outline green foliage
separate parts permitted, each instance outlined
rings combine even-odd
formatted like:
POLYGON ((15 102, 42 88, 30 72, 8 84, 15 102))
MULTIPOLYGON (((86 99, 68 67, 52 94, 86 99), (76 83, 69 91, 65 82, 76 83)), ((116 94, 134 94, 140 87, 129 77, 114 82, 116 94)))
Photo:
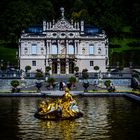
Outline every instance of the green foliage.
POLYGON ((94 66, 94 70, 97 71, 99 70, 99 66, 94 66))
POLYGON ((40 79, 43 78, 44 75, 43 74, 41 71, 36 72, 36 76, 35 74, 36 79, 40 79))
POLYGON ((88 79, 89 76, 88 71, 87 69, 83 69, 82 72, 82 78, 84 79, 88 79))
POLYGON ((30 70, 31 70, 31 66, 27 65, 25 68, 25 70, 26 72, 30 70))
POLYGON ((74 71, 78 72, 79 71, 79 67, 77 65, 75 68, 74 66, 74 71))
POLYGON ((106 87, 110 87, 111 81, 110 80, 106 80, 104 83, 104 84, 106 87))
POLYGON ((86 92, 89 86, 89 82, 83 82, 84 91, 86 92))
POLYGON ((49 83, 49 85, 53 85, 55 83, 55 79, 51 77, 49 79, 48 77, 47 83, 49 83))
POLYGON ((50 66, 46 66, 46 70, 45 68, 46 72, 48 72, 52 69, 51 68, 50 66))
POLYGON ((0 60, 4 59, 3 60, 7 63, 7 62, 11 62, 9 63, 13 65, 17 64, 16 53, 17 49, 13 48, 8 48, 4 46, 6 46, 4 42, 4 44, 2 43, 0 43, 0 60))
POLYGON ((70 77, 68 81, 73 85, 75 85, 76 81, 76 77, 72 77, 74 76, 70 77))
POLYGON ((89 1, 83 0, 71 0, 67 1, 49 0, 39 0, 34 1, 32 0, 24 1, 14 0, 15 1, 6 0, 8 1, 2 0, 0 2, 0 14, 1 12, 0 19, 0 38, 7 39, 13 42, 17 42, 20 34, 23 29, 30 25, 41 23, 43 19, 51 20, 54 19, 58 19, 59 16, 60 18, 60 8, 62 5, 65 9, 65 16, 75 20, 79 20, 83 19, 88 24, 95 24, 98 26, 103 28, 110 35, 118 35, 122 32, 125 32, 130 33, 130 30, 139 33, 140 29, 139 26, 140 20, 139 16, 140 10, 140 5, 138 1, 130 1, 130 2, 123 0, 117 0, 119 1, 111 0, 101 0, 103 1, 95 0, 87 0, 89 1), (131 27, 132 25, 132 28, 121 28, 125 25, 131 25, 126 27, 131 27))
POLYGON ((17 80, 12 80, 10 84, 11 84, 12 87, 17 88, 15 87, 19 86, 19 81, 17 80))
MULTIPOLYGON (((140 15, 139 17, 140 9, 140 5, 139 1, 135 1, 117 0, 101 0, 103 1, 95 0, 60 0, 62 1, 54 0, 35 0, 37 1, 30 0, 24 1, 26 0, 16 0, 12 1, 8 0, 1 0, 0 3, 0 39, 11 43, 10 48, 14 48, 17 47, 19 37, 22 31, 30 25, 41 24, 43 19, 49 21, 53 19, 58 19, 60 16, 60 8, 62 5, 65 9, 65 17, 69 19, 73 19, 76 21, 85 20, 86 24, 96 25, 98 27, 105 30, 109 38, 115 36, 119 37, 119 41, 117 38, 117 42, 111 44, 116 47, 109 50, 111 50, 110 56, 113 57, 112 51, 121 53, 127 50, 136 50, 135 55, 140 48, 138 44, 134 44, 132 45, 128 38, 134 38, 140 36, 140 15), (136 46, 135 48, 130 46, 136 46)), ((17 63, 15 55, 15 49, 8 51, 8 57, 0 50, 0 58, 1 58, 7 61, 7 59, 12 58, 11 63, 17 63)), ((116 62, 111 57, 111 64, 116 62)), ((3 46, 0 43, 0 48, 3 46)), ((138 62, 133 62, 136 63, 138 62)))
POLYGON ((132 77, 139 78, 139 74, 138 73, 134 73, 132 76, 132 77))

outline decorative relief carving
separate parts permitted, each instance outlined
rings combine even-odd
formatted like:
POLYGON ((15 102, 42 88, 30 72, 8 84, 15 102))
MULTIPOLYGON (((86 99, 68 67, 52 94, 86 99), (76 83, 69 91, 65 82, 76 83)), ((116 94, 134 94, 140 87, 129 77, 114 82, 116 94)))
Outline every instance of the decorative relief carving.
POLYGON ((64 19, 59 20, 53 27, 52 30, 73 30, 74 29, 72 25, 66 20, 64 19))

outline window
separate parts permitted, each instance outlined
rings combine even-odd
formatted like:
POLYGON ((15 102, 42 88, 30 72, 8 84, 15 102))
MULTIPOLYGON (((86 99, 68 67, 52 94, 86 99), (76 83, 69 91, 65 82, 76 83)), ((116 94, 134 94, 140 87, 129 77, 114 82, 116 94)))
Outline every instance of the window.
POLYGON ((98 54, 101 54, 101 48, 98 48, 98 54))
POLYGON ((90 66, 94 66, 94 61, 90 61, 90 66))
POLYGON ((73 45, 69 45, 68 48, 67 53, 70 54, 74 54, 74 46, 73 45))
POLYGON ((26 47, 24 50, 25 55, 26 54, 28 53, 28 49, 26 47))
POLYGON ((95 54, 94 53, 94 45, 89 45, 89 55, 95 54))
POLYGON ((32 44, 31 49, 31 54, 36 55, 37 53, 37 45, 36 44, 32 44))
POLYGON ((41 48, 41 54, 44 54, 44 48, 41 48))
POLYGON ((52 54, 57 54, 57 45, 56 44, 52 44, 52 51, 51 49, 52 54))
POLYGON ((32 61, 32 66, 36 66, 36 61, 32 61))

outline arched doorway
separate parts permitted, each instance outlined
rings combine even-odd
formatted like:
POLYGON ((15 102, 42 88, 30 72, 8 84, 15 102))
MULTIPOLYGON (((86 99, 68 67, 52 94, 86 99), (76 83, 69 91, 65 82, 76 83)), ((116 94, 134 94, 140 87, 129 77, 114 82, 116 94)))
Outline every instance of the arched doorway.
POLYGON ((74 63, 72 59, 70 60, 69 61, 69 73, 72 74, 74 73, 74 63))
POLYGON ((61 59, 60 62, 60 72, 61 74, 65 74, 66 72, 66 60, 65 59, 61 59))
POLYGON ((53 59, 52 62, 52 74, 57 74, 57 59, 53 59))

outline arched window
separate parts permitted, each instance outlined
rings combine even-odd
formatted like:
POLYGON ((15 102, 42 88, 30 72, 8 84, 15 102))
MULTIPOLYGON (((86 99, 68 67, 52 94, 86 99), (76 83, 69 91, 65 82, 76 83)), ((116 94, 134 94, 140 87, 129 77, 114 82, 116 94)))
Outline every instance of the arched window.
POLYGON ((71 44, 68 45, 67 53, 70 54, 74 54, 74 46, 71 44))
POLYGON ((53 53, 51 54, 57 54, 57 45, 56 44, 52 44, 51 48, 52 48, 51 52, 53 53))
POLYGON ((94 53, 94 45, 92 44, 90 45, 89 46, 89 55, 93 55, 94 53))

